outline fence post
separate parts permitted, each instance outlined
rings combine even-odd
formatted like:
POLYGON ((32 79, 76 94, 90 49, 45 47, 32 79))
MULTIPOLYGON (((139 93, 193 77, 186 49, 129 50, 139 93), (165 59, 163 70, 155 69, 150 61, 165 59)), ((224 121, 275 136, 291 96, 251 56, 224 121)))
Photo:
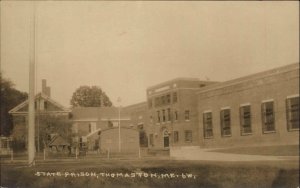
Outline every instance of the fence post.
POLYGON ((108 150, 107 158, 109 159, 110 157, 110 147, 108 150))
POLYGON ((75 149, 75 154, 77 160, 77 146, 75 149))
POLYGON ((43 154, 44 157, 44 161, 46 158, 46 151, 44 147, 43 153, 44 155, 43 154))
POLYGON ((139 158, 141 158, 141 148, 139 146, 139 152, 138 150, 139 154, 139 158))

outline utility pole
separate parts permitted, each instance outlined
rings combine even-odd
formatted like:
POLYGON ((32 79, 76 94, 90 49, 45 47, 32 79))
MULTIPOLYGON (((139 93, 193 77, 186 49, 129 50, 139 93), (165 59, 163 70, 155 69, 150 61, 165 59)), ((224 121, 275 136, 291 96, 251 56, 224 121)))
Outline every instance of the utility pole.
POLYGON ((121 106, 121 98, 119 97, 117 101, 118 101, 119 105, 118 109, 118 113, 119 119, 118 117, 119 123, 118 121, 119 127, 119 152, 121 152, 121 127, 120 114, 121 108, 120 110, 121 106))
POLYGON ((33 5, 31 22, 30 39, 30 49, 29 70, 29 88, 28 109, 28 165, 31 166, 35 165, 35 160, 34 162, 35 154, 35 16, 36 6, 34 1, 32 1, 33 5))

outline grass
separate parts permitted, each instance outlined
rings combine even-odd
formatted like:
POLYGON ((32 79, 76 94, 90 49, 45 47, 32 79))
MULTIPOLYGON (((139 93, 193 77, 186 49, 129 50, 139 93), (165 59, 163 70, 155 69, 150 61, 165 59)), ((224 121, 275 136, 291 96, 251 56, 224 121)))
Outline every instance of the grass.
POLYGON ((221 149, 211 150, 211 152, 216 152, 227 153, 238 154, 257 155, 279 156, 299 156, 299 145, 285 145, 283 146, 270 146, 250 147, 239 147, 235 148, 221 149))
POLYGON ((155 160, 79 160, 75 161, 41 162, 37 162, 36 166, 28 168, 23 164, 2 164, 1 169, 1 186, 4 187, 65 187, 226 187, 245 187, 295 187, 299 186, 299 161, 292 161, 246 162, 234 162, 236 163, 222 162, 190 161, 155 160), (186 173, 196 175, 196 178, 149 178, 141 177, 130 178, 122 177, 116 178, 100 176, 99 172, 130 174, 134 172, 141 172, 151 174, 168 174, 172 173, 179 174, 186 173), (90 177, 38 176, 33 175, 38 172, 72 172, 76 173, 85 172, 97 172, 98 178, 94 177, 90 177))

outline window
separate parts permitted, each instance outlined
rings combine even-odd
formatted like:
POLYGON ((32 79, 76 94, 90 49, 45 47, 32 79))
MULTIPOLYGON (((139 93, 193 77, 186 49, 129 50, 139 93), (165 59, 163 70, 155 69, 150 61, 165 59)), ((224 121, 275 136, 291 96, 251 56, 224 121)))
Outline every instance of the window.
POLYGON ((170 104, 171 102, 170 98, 170 94, 169 94, 167 95, 166 96, 166 104, 170 104))
POLYGON ((209 138, 213 137, 213 132, 212 117, 212 112, 207 112, 203 113, 203 120, 204 134, 204 138, 209 138))
POLYGON ((160 111, 157 111, 157 122, 160 123, 160 111))
POLYGON ((153 134, 150 134, 149 137, 149 142, 150 146, 154 146, 153 141, 153 134))
POLYGON ((275 125, 274 108, 274 103, 273 101, 269 101, 267 102, 263 102, 262 105, 262 117, 263 133, 272 132, 276 131, 275 130, 275 125))
POLYGON ((251 122, 251 109, 250 105, 245 105, 247 106, 241 106, 240 109, 240 123, 241 131, 241 135, 249 134, 252 133, 251 122))
POLYGON ((165 122, 166 121, 165 110, 162 110, 163 122, 165 122))
POLYGON ((167 121, 171 121, 171 111, 169 107, 167 110, 167 121))
POLYGON ((223 111, 222 109, 220 113, 221 121, 221 135, 224 136, 231 136, 231 124, 230 109, 223 109, 223 111))
POLYGON ((185 112, 185 118, 186 122, 188 120, 190 120, 190 112, 191 111, 187 110, 185 112))
POLYGON ((174 92, 173 95, 173 103, 176 103, 177 101, 177 92, 174 92))
POLYGON ((186 130, 185 133, 185 142, 192 142, 192 131, 190 130, 186 130))
POLYGON ((178 131, 174 131, 173 133, 174 137, 174 143, 177 143, 179 140, 179 135, 178 131))
POLYGON ((178 111, 175 111, 174 114, 174 120, 177 121, 178 119, 178 111))
POLYGON ((287 124, 287 127, 289 131, 292 130, 299 130, 299 96, 297 97, 287 98, 286 101, 287 124))
POLYGON ((44 101, 44 109, 47 110, 48 106, 48 102, 46 101, 44 101))
POLYGON ((91 133, 95 131, 96 129, 96 124, 97 123, 93 122, 89 124, 89 133, 91 133))

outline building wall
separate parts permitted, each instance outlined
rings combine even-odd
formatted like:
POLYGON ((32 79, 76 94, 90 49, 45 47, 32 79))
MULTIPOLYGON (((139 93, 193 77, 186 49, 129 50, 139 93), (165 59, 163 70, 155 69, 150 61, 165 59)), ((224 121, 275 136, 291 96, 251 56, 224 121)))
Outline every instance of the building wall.
POLYGON ((262 145, 293 144, 299 144, 299 129, 295 131, 288 131, 287 127, 286 108, 286 97, 293 95, 299 95, 299 66, 295 65, 274 70, 255 75, 246 79, 238 80, 231 82, 227 82, 213 86, 206 91, 201 91, 198 95, 199 137, 199 145, 203 148, 214 148, 239 146, 262 145), (262 128, 262 111, 261 109, 262 101, 273 99, 274 103, 275 123, 275 132, 263 133, 262 128), (241 135, 240 120, 240 105, 244 104, 249 103, 251 107, 251 116, 252 134, 241 135), (224 107, 230 107, 231 111, 231 136, 225 137, 221 136, 220 110, 224 107), (210 111, 212 112, 213 136, 212 138, 204 138, 203 119, 203 112, 210 111))
POLYGON ((149 88, 147 90, 147 97, 148 105, 147 116, 149 124, 147 128, 148 142, 149 148, 158 149, 167 149, 170 147, 179 145, 186 146, 198 145, 199 143, 198 128, 197 123, 198 125, 197 108, 197 99, 196 92, 201 88, 216 82, 210 82, 200 81, 197 79, 183 79, 179 78, 179 79, 172 80, 149 88), (161 105, 156 105, 156 98, 160 97, 170 95, 170 102, 166 102, 161 105), (190 141, 185 141, 185 132, 188 131, 193 135, 190 141), (170 109, 170 121, 167 116, 165 121, 163 121, 163 111, 165 111, 165 115, 168 116, 167 110, 170 109), (174 136, 174 131, 178 131, 178 141, 175 143, 174 136), (189 116, 188 120, 185 119, 185 111, 189 111, 189 116), (166 147, 165 146, 166 138, 169 143, 169 147, 166 147), (158 111, 160 114, 160 122, 158 119, 158 111), (176 92, 177 97, 173 96, 176 92), (177 120, 176 117, 175 112, 177 115, 177 120))
MULTIPOLYGON (((138 142, 139 138, 139 134, 137 130, 136 129, 122 128, 121 129, 121 152, 126 153, 137 153, 139 149, 139 144, 138 142)), ((119 129, 117 128, 111 128, 113 129, 108 129, 101 132, 100 140, 100 144, 101 150, 108 150, 112 153, 119 152, 119 129)))

